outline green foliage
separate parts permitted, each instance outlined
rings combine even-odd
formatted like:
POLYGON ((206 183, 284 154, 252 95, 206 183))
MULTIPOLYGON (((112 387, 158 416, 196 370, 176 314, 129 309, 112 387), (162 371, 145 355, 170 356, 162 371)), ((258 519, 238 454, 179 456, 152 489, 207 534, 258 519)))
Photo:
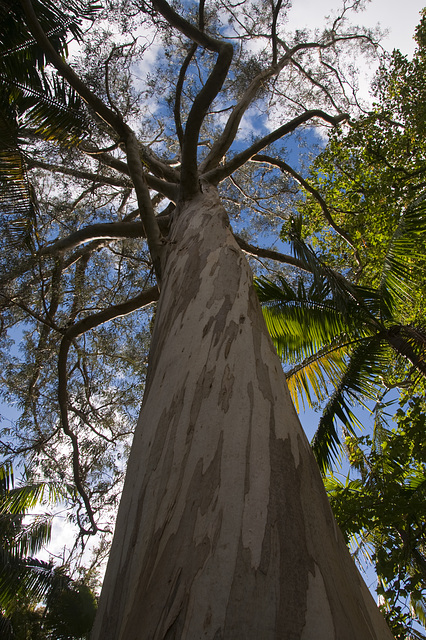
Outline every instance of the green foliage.
POLYGON ((412 395, 407 393, 401 400, 401 405, 393 417, 396 426, 390 428, 384 421, 387 408, 384 402, 377 406, 377 418, 374 436, 347 437, 345 442, 352 467, 359 473, 358 478, 343 481, 334 475, 329 475, 324 481, 336 518, 347 540, 372 557, 379 581, 378 594, 382 597, 383 606, 394 630, 404 634, 411 625, 411 617, 406 608, 407 603, 421 623, 425 625, 426 585, 426 451, 424 435, 426 423, 426 407, 423 395, 412 395))
POLYGON ((34 507, 45 504, 46 499, 50 504, 65 498, 68 493, 66 487, 56 487, 45 483, 26 485, 14 488, 12 467, 9 463, 0 468, 0 628, 5 639, 10 640, 51 638, 69 640, 88 637, 93 622, 96 609, 96 600, 91 590, 84 584, 74 583, 63 568, 54 567, 53 563, 40 560, 35 556, 51 537, 51 516, 32 516, 29 523, 24 523, 24 518, 34 507))
POLYGON ((326 265, 302 239, 301 218, 294 220, 288 231, 294 253, 312 275, 310 285, 306 286, 301 277, 293 287, 281 277, 278 284, 261 278, 256 284, 267 325, 278 352, 287 363, 294 365, 287 373, 290 391, 297 407, 299 395, 307 399, 309 406, 313 407, 313 394, 317 401, 327 401, 312 443, 320 467, 324 470, 338 453, 339 438, 335 423, 339 420, 345 431, 354 434, 354 426, 362 426, 351 406, 376 398, 386 372, 401 366, 405 376, 409 371, 410 364, 419 374, 426 375, 426 335, 422 327, 403 326, 399 313, 401 307, 414 301, 416 276, 419 272, 418 261, 423 257, 419 247, 419 238, 426 232, 426 198, 422 196, 409 206, 401 216, 385 256, 377 289, 352 283, 326 265))
POLYGON ((376 81, 376 102, 372 111, 352 123, 349 130, 331 133, 329 144, 311 165, 309 181, 311 191, 305 191, 297 206, 300 218, 288 218, 282 229, 282 238, 290 242, 312 275, 291 283, 281 278, 256 282, 268 327, 279 352, 291 367, 287 372, 291 395, 305 397, 311 407, 321 401, 325 406, 313 444, 321 465, 331 461, 330 452, 337 453, 337 423, 343 426, 345 450, 352 468, 344 479, 330 471, 324 480, 337 521, 359 559, 362 554, 375 565, 383 609, 396 638, 425 638, 413 626, 413 619, 425 627, 426 568, 424 514, 426 478, 425 440, 426 410, 424 397, 425 351, 425 230, 424 174, 426 167, 425 125, 426 19, 424 14, 416 35, 418 48, 411 62, 396 50, 382 65, 376 81), (354 428, 364 422, 361 406, 375 402, 375 433, 361 436, 354 428), (391 423, 384 397, 388 389, 398 389, 399 407, 391 423))

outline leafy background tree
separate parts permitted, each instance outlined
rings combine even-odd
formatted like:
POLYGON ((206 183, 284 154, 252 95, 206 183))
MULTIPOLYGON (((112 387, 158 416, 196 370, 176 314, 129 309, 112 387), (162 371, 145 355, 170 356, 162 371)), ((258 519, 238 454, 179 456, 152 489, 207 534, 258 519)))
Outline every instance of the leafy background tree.
POLYGON ((0 624, 2 637, 8 640, 55 638, 69 640, 89 637, 96 610, 96 599, 88 584, 90 578, 87 574, 84 581, 73 581, 67 573, 67 567, 55 566, 52 561, 47 562, 37 559, 37 552, 51 540, 52 514, 30 515, 28 520, 28 514, 37 507, 45 508, 59 500, 65 500, 74 491, 72 487, 57 487, 45 483, 29 484, 14 487, 13 471, 10 465, 0 467, 0 624))

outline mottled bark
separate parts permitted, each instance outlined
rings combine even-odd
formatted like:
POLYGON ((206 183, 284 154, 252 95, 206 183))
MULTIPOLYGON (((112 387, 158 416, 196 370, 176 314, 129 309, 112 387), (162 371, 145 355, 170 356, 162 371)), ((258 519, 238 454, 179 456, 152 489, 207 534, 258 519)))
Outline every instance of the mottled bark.
POLYGON ((393 638, 354 565, 333 519, 316 464, 291 402, 279 360, 272 347, 252 284, 250 269, 229 228, 228 220, 214 188, 209 188, 176 210, 163 267, 163 285, 156 317, 145 398, 135 436, 111 554, 92 640, 222 639, 235 640, 384 640, 393 638))

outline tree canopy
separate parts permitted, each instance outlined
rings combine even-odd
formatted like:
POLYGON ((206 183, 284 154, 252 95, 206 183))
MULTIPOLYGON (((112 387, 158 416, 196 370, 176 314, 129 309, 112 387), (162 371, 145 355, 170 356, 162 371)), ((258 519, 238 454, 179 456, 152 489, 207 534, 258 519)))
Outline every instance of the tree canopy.
MULTIPOLYGON (((146 380, 148 352, 163 275, 162 259, 170 241, 168 234, 177 205, 216 185, 232 221, 234 237, 260 275, 283 269, 290 288, 302 272, 305 284, 316 275, 311 262, 270 248, 271 238, 288 232, 297 209, 303 215, 303 239, 320 252, 320 262, 358 287, 377 286, 387 249, 403 214, 421 193, 422 116, 414 101, 408 102, 403 81, 421 77, 423 58, 420 52, 411 64, 396 54, 377 82, 379 104, 374 111, 352 122, 359 115, 348 54, 375 55, 379 33, 352 27, 348 19, 363 3, 346 4, 321 30, 290 32, 285 22, 288 3, 186 3, 176 8, 163 0, 95 3, 3 0, 0 7, 7 20, 1 21, 0 167, 1 251, 0 274, 2 398, 19 412, 14 421, 3 420, 0 441, 3 459, 24 461, 30 478, 76 487, 69 518, 77 527, 80 546, 73 549, 74 556, 95 536, 97 560, 106 553, 123 481, 130 440, 146 380), (318 126, 333 131, 330 142, 307 177, 303 177, 293 150, 296 133, 307 146, 315 140, 318 126), (68 58, 68 38, 78 41, 79 50, 68 58), (393 145, 382 162, 383 147, 390 138, 393 145), (339 125, 351 122, 351 132, 339 133, 339 125)), ((403 319, 406 327, 419 319, 415 311, 403 319)), ((302 284, 296 291, 303 297, 307 291, 302 284)), ((371 313, 365 298, 363 312, 371 313)), ((420 294, 415 305, 420 315, 420 294)))

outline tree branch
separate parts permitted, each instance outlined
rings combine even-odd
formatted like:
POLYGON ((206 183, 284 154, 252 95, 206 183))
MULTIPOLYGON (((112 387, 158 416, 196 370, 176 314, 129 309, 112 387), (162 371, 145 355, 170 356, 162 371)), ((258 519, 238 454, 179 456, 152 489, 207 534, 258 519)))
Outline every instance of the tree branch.
POLYGON ((80 525, 83 532, 88 535, 94 535, 98 531, 89 497, 83 485, 81 477, 80 456, 78 439, 75 433, 71 430, 68 417, 67 367, 68 353, 73 340, 85 332, 110 320, 130 313, 158 299, 159 294, 158 289, 154 287, 123 303, 116 305, 79 321, 67 329, 61 341, 58 360, 58 397, 62 430, 70 438, 73 452, 72 457, 73 474, 76 488, 84 503, 91 527, 90 529, 85 529, 80 525))
POLYGON ((48 59, 59 72, 83 99, 95 112, 98 116, 108 124, 121 136, 125 135, 124 123, 120 115, 108 108, 87 86, 74 71, 57 52, 51 43, 40 24, 32 4, 31 0, 19 0, 24 11, 29 28, 36 41, 45 53, 48 59))
POLYGON ((314 118, 319 118, 334 126, 348 119, 348 114, 340 114, 336 116, 332 116, 321 110, 309 110, 294 118, 282 126, 268 134, 243 151, 233 157, 229 162, 222 166, 206 172, 201 177, 209 182, 216 185, 225 179, 263 149, 269 145, 295 130, 301 125, 314 118))
POLYGON ((355 259, 359 267, 361 267, 361 263, 358 251, 350 235, 334 221, 325 201, 319 192, 314 188, 298 173, 289 165, 283 161, 271 157, 266 155, 257 154, 251 158, 251 161, 262 163, 266 163, 278 167, 281 171, 290 175, 307 191, 313 196, 320 206, 326 220, 336 233, 347 242, 354 252, 355 259))
POLYGON ((158 284, 160 287, 161 279, 161 257, 163 246, 161 233, 156 219, 143 169, 139 151, 138 143, 135 134, 129 128, 126 140, 126 147, 129 172, 135 188, 139 209, 140 215, 146 235, 149 250, 151 255, 158 284))
MULTIPOLYGON (((84 142, 79 147, 86 155, 93 157, 100 162, 122 174, 130 176, 128 164, 103 151, 100 151, 94 146, 84 142)), ((149 173, 145 173, 145 178, 148 186, 162 194, 169 199, 176 203, 178 198, 178 187, 176 182, 168 182, 149 173)))
POLYGON ((45 162, 37 159, 29 158, 27 161, 28 169, 39 168, 55 173, 59 173, 81 179, 96 183, 126 188, 133 187, 133 185, 130 180, 123 179, 92 173, 88 171, 82 171, 68 167, 64 167, 59 165, 51 164, 45 162))
POLYGON ((198 47, 197 43, 192 43, 183 63, 180 70, 176 87, 174 110, 174 114, 175 126, 177 135, 181 149, 183 148, 184 133, 181 121, 180 109, 181 107, 181 98, 184 81, 187 69, 198 47))
POLYGON ((54 255, 75 248, 84 243, 93 240, 108 239, 131 238, 144 237, 144 228, 142 222, 115 222, 113 223, 99 223, 87 226, 41 249, 38 255, 54 255))
POLYGON ((161 280, 161 261, 160 257, 162 248, 161 234, 157 224, 144 174, 140 152, 139 144, 133 131, 124 121, 120 113, 110 109, 95 95, 56 51, 41 27, 30 0, 20 0, 26 16, 30 29, 36 40, 45 52, 49 60, 74 89, 105 122, 111 126, 124 142, 127 156, 129 173, 135 188, 141 217, 145 230, 149 249, 151 254, 156 275, 159 283, 161 280))
POLYGON ((250 244, 240 236, 234 234, 235 240, 244 252, 257 257, 270 259, 275 261, 293 266, 304 271, 309 271, 306 264, 296 258, 286 254, 283 254, 274 250, 270 249, 261 248, 250 244))
POLYGON ((153 0, 153 5, 166 19, 169 23, 194 42, 211 51, 218 53, 218 57, 212 71, 193 102, 186 124, 182 147, 181 188, 181 195, 183 199, 193 196, 200 190, 197 163, 197 156, 199 132, 209 107, 219 92, 227 75, 233 56, 233 46, 229 43, 224 43, 209 36, 177 14, 165 0, 153 0))

